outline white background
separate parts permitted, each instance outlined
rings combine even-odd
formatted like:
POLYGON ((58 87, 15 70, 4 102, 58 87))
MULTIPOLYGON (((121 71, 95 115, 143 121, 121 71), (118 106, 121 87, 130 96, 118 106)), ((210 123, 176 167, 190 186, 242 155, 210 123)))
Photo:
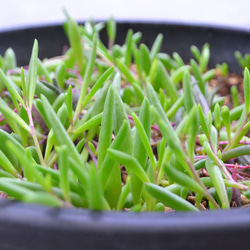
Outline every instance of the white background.
POLYGON ((81 0, 38 0, 0 0, 0 30, 15 28, 26 26, 33 26, 38 24, 61 23, 65 18, 62 9, 66 8, 70 15, 78 21, 87 19, 91 17, 95 20, 103 20, 108 18, 112 15, 118 20, 160 21, 162 22, 197 23, 212 25, 218 25, 228 27, 237 27, 242 29, 246 29, 250 31, 250 0, 170 0, 121 0, 81 0))

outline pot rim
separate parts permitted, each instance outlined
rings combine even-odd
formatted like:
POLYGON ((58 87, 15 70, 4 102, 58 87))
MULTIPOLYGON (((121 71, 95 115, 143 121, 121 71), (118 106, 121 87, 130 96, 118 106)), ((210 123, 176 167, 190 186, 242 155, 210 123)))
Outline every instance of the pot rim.
POLYGON ((166 232, 170 231, 174 229, 177 231, 189 231, 204 230, 208 231, 213 230, 216 226, 217 230, 224 228, 224 229, 232 227, 236 230, 240 228, 246 228, 250 230, 250 208, 235 208, 227 210, 221 210, 194 212, 186 212, 184 211, 172 213, 150 212, 141 212, 109 211, 93 211, 88 209, 76 208, 57 208, 36 204, 28 204, 18 201, 0 200, 0 223, 8 221, 21 224, 32 225, 36 227, 45 227, 60 228, 65 227, 65 230, 86 230, 103 231, 105 228, 114 231, 118 230, 123 231, 135 231, 139 230, 145 232, 151 231, 159 232, 163 230, 166 232))
POLYGON ((182 212, 174 214, 150 213, 108 212, 98 212, 81 209, 61 209, 48 207, 40 205, 26 204, 19 202, 2 200, 0 203, 0 247, 4 250, 34 250, 50 250, 59 249, 63 250, 74 249, 87 249, 91 250, 95 249, 116 250, 132 249, 141 250, 164 250, 167 248, 175 250, 184 248, 188 250, 199 249, 207 250, 214 246, 218 249, 244 249, 246 245, 246 240, 249 235, 250 227, 250 209, 235 209, 224 211, 212 211, 198 213, 182 212))
MULTIPOLYGON (((229 25, 218 23, 219 24, 206 22, 190 21, 191 20, 186 21, 182 21, 167 19, 168 20, 151 19, 153 20, 147 19, 135 19, 117 18, 119 19, 115 19, 117 24, 151 24, 160 25, 175 26, 192 27, 210 29, 214 29, 228 31, 237 31, 239 32, 250 33, 250 28, 241 26, 233 25, 229 25)), ((59 20, 57 21, 39 22, 31 23, 19 24, 11 26, 1 27, 0 29, 0 33, 20 31, 21 30, 34 29, 38 29, 48 27, 58 26, 62 27, 64 21, 63 20, 59 20)), ((96 23, 101 22, 105 22, 109 19, 98 18, 92 19, 96 23)), ((89 20, 87 19, 76 19, 77 23, 82 24, 89 20)))

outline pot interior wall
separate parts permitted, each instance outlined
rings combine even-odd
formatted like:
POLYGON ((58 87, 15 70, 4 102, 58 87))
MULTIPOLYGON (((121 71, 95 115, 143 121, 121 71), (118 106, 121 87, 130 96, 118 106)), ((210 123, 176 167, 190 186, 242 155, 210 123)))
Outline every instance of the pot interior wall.
MULTIPOLYGON (((225 29, 213 27, 166 24, 160 23, 124 23, 117 23, 117 35, 116 42, 119 44, 123 44, 128 30, 131 29, 135 32, 137 31, 141 31, 143 36, 141 41, 150 47, 158 34, 161 33, 164 35, 164 41, 162 47, 162 51, 171 54, 176 50, 187 63, 191 57, 190 46, 195 45, 200 49, 206 42, 210 44, 211 54, 210 66, 213 67, 218 63, 228 62, 229 66, 229 70, 237 73, 241 73, 241 69, 234 56, 234 52, 238 50, 244 54, 246 53, 250 53, 250 33, 246 31, 225 29)), ((3 32, 0 33, 0 53, 2 56, 8 47, 12 47, 15 51, 17 55, 17 60, 19 66, 28 64, 34 39, 36 38, 39 43, 39 57, 42 59, 51 57, 61 55, 64 47, 68 45, 68 41, 61 25, 55 25, 57 26, 52 26, 22 29, 18 30, 3 32)), ((107 43, 107 37, 106 32, 104 29, 101 33, 101 38, 106 45, 107 43)))

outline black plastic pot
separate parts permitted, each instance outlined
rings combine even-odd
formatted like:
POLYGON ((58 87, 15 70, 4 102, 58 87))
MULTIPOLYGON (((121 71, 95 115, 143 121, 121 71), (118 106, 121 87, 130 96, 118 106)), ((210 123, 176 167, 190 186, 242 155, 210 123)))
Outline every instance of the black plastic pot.
MULTIPOLYGON (((60 209, 3 200, 0 203, 0 250, 46 250, 91 249, 113 250, 132 249, 141 250, 180 249, 243 249, 247 246, 247 242, 250 232, 250 209, 234 209, 227 211, 215 211, 196 213, 179 213, 173 214, 151 213, 105 212, 93 212, 81 209, 60 209)), ((235 49, 243 53, 250 52, 250 33, 245 31, 224 29, 213 27, 203 27, 182 25, 138 23, 118 23, 118 37, 116 42, 123 43, 125 39, 126 33, 129 28, 143 33, 143 42, 150 46, 158 33, 164 33, 164 43, 161 51, 171 53, 176 50, 186 62, 191 58, 190 47, 193 44, 200 47, 206 42, 210 43, 211 53, 210 65, 213 66, 217 63, 227 62, 231 71, 242 72, 234 56, 235 49)), ((39 58, 60 55, 67 41, 61 26, 49 26, 4 32, 0 33, 0 55, 10 46, 17 52, 18 65, 24 65, 28 63, 34 38, 38 38, 39 46, 39 58)), ((107 40, 105 33, 101 33, 103 40, 107 40)))

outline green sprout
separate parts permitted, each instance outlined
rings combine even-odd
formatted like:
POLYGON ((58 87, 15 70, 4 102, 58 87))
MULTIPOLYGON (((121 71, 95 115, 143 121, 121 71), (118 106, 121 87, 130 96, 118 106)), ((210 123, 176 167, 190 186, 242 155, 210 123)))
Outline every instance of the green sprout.
POLYGON ((220 64, 216 64, 216 68, 220 73, 223 77, 227 77, 229 72, 229 68, 227 63, 223 62, 225 63, 220 64))
POLYGON ((250 54, 248 53, 244 54, 246 55, 241 55, 243 54, 239 51, 235 51, 235 57, 237 60, 239 64, 242 68, 242 69, 246 68, 250 69, 250 54))

